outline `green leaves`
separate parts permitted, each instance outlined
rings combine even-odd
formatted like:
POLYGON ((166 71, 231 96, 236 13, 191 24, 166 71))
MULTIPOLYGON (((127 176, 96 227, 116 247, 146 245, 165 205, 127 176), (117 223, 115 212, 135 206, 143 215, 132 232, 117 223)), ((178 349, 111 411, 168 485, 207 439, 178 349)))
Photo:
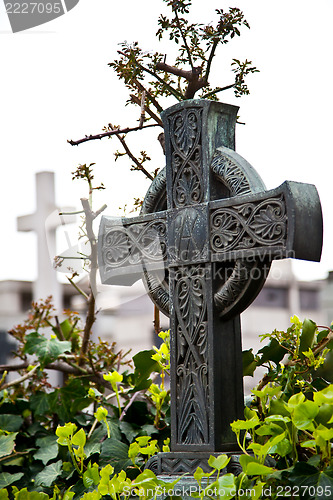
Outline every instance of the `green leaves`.
POLYGON ((56 430, 56 435, 58 436, 57 443, 58 443, 63 446, 68 446, 71 442, 72 436, 73 438, 73 434, 77 428, 77 427, 74 423, 68 422, 70 423, 67 423, 63 426, 58 426, 56 430))
POLYGON ((17 433, 11 433, 7 435, 6 434, 0 435, 0 457, 6 456, 11 454, 15 447, 15 439, 17 435, 17 433))
POLYGON ((105 380, 110 382, 114 391, 116 391, 117 385, 118 383, 122 382, 123 378, 124 377, 115 370, 111 373, 110 371, 107 375, 103 375, 103 377, 105 380))
POLYGON ((240 420, 234 421, 231 425, 231 427, 234 432, 242 430, 248 430, 253 429, 259 425, 260 423, 259 419, 257 415, 255 415, 255 416, 248 420, 240 420))
POLYGON ((257 361, 252 351, 254 350, 250 349, 242 352, 243 373, 243 377, 246 376, 253 376, 254 371, 257 367, 257 361))
POLYGON ((216 490, 220 494, 220 498, 224 500, 230 500, 234 498, 234 494, 236 490, 236 484, 235 477, 232 473, 228 473, 220 477, 214 482, 208 485, 203 492, 203 494, 211 495, 211 492, 216 490))
POLYGON ((211 456, 210 457, 208 461, 208 463, 212 468, 217 470, 220 471, 226 467, 230 460, 230 459, 231 458, 224 454, 222 454, 217 457, 211 456))
POLYGON ((100 480, 99 472, 99 468, 97 462, 92 465, 89 463, 86 471, 84 472, 83 477, 83 482, 85 487, 89 489, 90 488, 94 486, 99 485, 98 484, 100 480))
POLYGON ((102 422, 102 420, 105 424, 107 429, 108 438, 110 438, 110 428, 107 420, 108 412, 104 407, 100 406, 94 414, 95 417, 97 421, 102 422))
POLYGON ((255 458, 248 455, 241 455, 239 459, 241 465, 244 473, 249 476, 260 475, 266 475, 271 473, 275 470, 274 469, 270 467, 268 467, 262 464, 257 460, 255 458))
POLYGON ((125 470, 131 465, 131 461, 128 456, 129 446, 119 440, 111 438, 106 440, 102 444, 100 458, 100 463, 104 464, 108 463, 114 466, 116 472, 120 472, 123 468, 125 470))
POLYGON ((258 365, 262 365, 262 364, 267 362, 268 361, 273 361, 277 366, 281 360, 282 360, 286 353, 286 349, 274 338, 272 338, 269 344, 258 351, 258 354, 262 354, 258 365))
POLYGON ((7 414, 0 414, 0 429, 3 430, 11 432, 19 431, 20 428, 23 422, 23 418, 19 415, 7 414))
POLYGON ((82 448, 85 446, 86 442, 86 436, 83 428, 81 428, 72 438, 71 443, 75 446, 79 446, 77 447, 82 448))
POLYGON ((41 486, 50 487, 57 478, 61 475, 62 471, 62 460, 60 460, 56 462, 46 466, 41 472, 36 475, 36 477, 35 482, 36 486, 41 486))
POLYGON ((37 452, 33 455, 35 460, 41 460, 45 466, 48 462, 56 458, 58 454, 59 449, 58 448, 57 437, 53 435, 42 437, 36 440, 36 443, 39 448, 37 452))
POLYGON ((304 356, 304 352, 308 351, 313 345, 315 337, 315 334, 317 327, 316 323, 311 320, 307 319, 305 319, 303 323, 302 334, 301 332, 300 341, 300 346, 299 348, 300 356, 304 356))
POLYGON ((142 461, 142 455, 145 461, 160 451, 159 447, 157 443, 157 440, 153 440, 150 436, 140 436, 136 438, 135 442, 131 443, 128 450, 128 456, 131 460, 134 466, 138 462, 142 461), (141 457, 138 456, 141 455, 141 457))
POLYGON ((314 402, 320 405, 326 404, 333 405, 333 383, 326 388, 319 392, 315 392, 313 396, 314 398, 314 402))
MULTIPOLYGON (((22 478, 24 474, 22 472, 18 473, 11 474, 7 472, 2 472, 0 475, 0 488, 6 488, 16 482, 22 478)), ((0 499, 2 498, 0 495, 0 499)))
POLYGON ((288 479, 292 485, 296 486, 302 494, 302 499, 307 500, 323 500, 331 497, 333 490, 333 471, 330 467, 324 471, 320 471, 315 467, 303 462, 299 462, 295 466, 290 474, 288 479))
POLYGON ((158 362, 152 357, 156 354, 154 350, 146 350, 142 351, 133 356, 133 360, 135 367, 133 379, 133 383, 136 391, 148 388, 151 384, 150 375, 154 372, 159 372, 160 370, 158 362))
POLYGON ((314 431, 314 425, 313 421, 317 415, 319 410, 317 404, 311 401, 306 401, 299 403, 294 409, 292 415, 292 419, 293 423, 297 429, 303 430, 307 430, 314 431))
POLYGON ((52 335, 50 339, 49 339, 42 335, 37 332, 33 332, 29 334, 28 333, 24 349, 24 353, 29 355, 35 354, 42 365, 46 365, 51 362, 58 358, 58 356, 65 353, 71 351, 71 342, 67 341, 59 341, 56 336, 52 335))

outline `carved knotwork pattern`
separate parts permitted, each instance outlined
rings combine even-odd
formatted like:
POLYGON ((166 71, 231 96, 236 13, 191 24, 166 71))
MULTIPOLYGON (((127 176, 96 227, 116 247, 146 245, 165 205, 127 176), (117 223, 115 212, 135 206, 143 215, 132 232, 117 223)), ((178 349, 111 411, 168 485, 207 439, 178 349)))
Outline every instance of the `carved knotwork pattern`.
POLYGON ((171 143, 172 149, 173 194, 172 198, 173 202, 173 206, 178 207, 200 203, 203 199, 203 187, 201 165, 201 109, 191 108, 193 109, 185 109, 170 118, 171 143))
POLYGON ((258 203, 248 203, 234 207, 229 207, 218 209, 212 212, 211 217, 211 226, 212 232, 210 240, 212 250, 220 255, 235 250, 249 249, 257 247, 278 246, 284 246, 286 242, 287 226, 287 218, 284 198, 282 195, 279 197, 267 199, 258 203))
POLYGON ((197 266, 183 267, 175 271, 174 279, 175 287, 174 296, 176 341, 177 377, 176 397, 177 401, 177 440, 179 444, 203 444, 209 442, 209 425, 207 411, 209 404, 208 371, 207 342, 207 295, 205 275, 205 268, 197 266))
POLYGON ((208 464, 208 460, 205 458, 164 458, 164 456, 161 460, 161 469, 163 473, 170 474, 182 474, 187 473, 192 474, 196 471, 198 467, 201 467, 204 472, 211 472, 212 468, 208 464))
POLYGON ((229 158, 219 151, 215 151, 211 165, 211 169, 220 181, 224 183, 228 188, 230 190, 231 196, 250 194, 251 190, 249 182, 243 170, 237 165, 229 158))
MULTIPOLYGON (((150 458, 145 465, 145 469, 151 469, 156 475, 163 474, 174 475, 187 473, 193 475, 199 466, 206 474, 212 472, 212 468, 208 463, 210 456, 218 457, 221 454, 212 452, 198 456, 192 456, 188 453, 175 453, 170 452, 166 453, 161 453, 150 458)), ((238 476, 242 471, 239 461, 239 455, 231 455, 229 463, 221 472, 221 474, 232 473, 238 476)))
POLYGON ((108 269, 114 268, 118 268, 123 265, 136 264, 140 262, 144 259, 151 261, 159 261, 166 258, 166 224, 165 220, 160 219, 145 223, 122 226, 114 226, 106 227, 103 248, 103 254, 104 262, 108 269))

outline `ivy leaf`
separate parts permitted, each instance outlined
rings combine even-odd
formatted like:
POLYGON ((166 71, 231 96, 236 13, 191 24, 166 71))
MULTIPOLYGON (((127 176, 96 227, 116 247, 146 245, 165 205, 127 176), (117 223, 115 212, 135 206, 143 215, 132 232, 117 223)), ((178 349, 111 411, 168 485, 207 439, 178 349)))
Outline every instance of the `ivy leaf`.
POLYGON ((40 391, 31 396, 31 408, 37 416, 38 415, 44 415, 48 413, 50 409, 49 398, 49 394, 40 391))
POLYGON ((208 464, 214 469, 216 469, 220 471, 224 468, 226 467, 230 460, 230 456, 229 458, 226 454, 222 454, 217 457, 211 456, 209 457, 208 464))
POLYGON ((19 431, 20 428, 23 422, 23 418, 19 415, 9 414, 1 414, 0 417, 0 426, 1 430, 6 430, 4 431, 12 432, 19 431))
POLYGON ((56 458, 59 450, 57 440, 57 435, 50 435, 37 439, 36 443, 39 449, 34 455, 34 460, 41 460, 45 466, 51 460, 56 458))
POLYGON ((238 419, 238 420, 231 423, 231 427, 234 433, 235 432, 239 430, 248 430, 253 429, 260 424, 259 418, 256 414, 255 416, 248 420, 242 420, 238 419))
POLYGON ((89 464, 86 471, 84 472, 83 477, 83 481, 84 485, 87 489, 94 486, 98 485, 100 478, 99 473, 98 466, 95 462, 92 466, 90 462, 89 464))
POLYGON ((11 474, 7 472, 2 472, 0 476, 0 488, 5 488, 22 478, 22 476, 25 474, 23 473, 19 473, 11 474))
POLYGON ((6 456, 11 454, 11 453, 14 449, 15 444, 15 440, 17 433, 11 433, 13 434, 5 435, 1 435, 0 438, 0 457, 6 456))
POLYGON ((71 441, 73 445, 78 446, 83 448, 86 443, 86 435, 83 428, 82 428, 73 436, 71 441))
POLYGON ((33 491, 28 491, 26 487, 18 491, 15 491, 15 500, 49 500, 49 495, 43 492, 33 491))
POLYGON ((0 500, 9 500, 8 491, 5 489, 1 489, 0 492, 0 500))
POLYGON ((126 437, 127 441, 130 443, 136 438, 141 431, 141 427, 136 427, 131 423, 127 422, 123 420, 124 421, 119 422, 119 426, 121 431, 126 437))
POLYGON ((260 358, 260 362, 258 362, 258 365, 262 365, 264 363, 268 361, 273 361, 277 366, 281 360, 282 360, 286 353, 286 351, 276 339, 272 339, 268 345, 264 347, 260 350, 257 352, 262 354, 262 357, 260 358))
POLYGON ((317 416, 319 409, 317 404, 309 400, 303 402, 296 406, 292 415, 292 420, 297 429, 303 430, 307 429, 313 432, 314 428, 313 420, 317 416))
POLYGON ((85 444, 84 450, 86 457, 87 458, 88 458, 96 453, 100 453, 101 445, 100 443, 96 442, 92 442, 89 440, 86 445, 85 444))
POLYGON ((289 480, 293 485, 298 486, 303 493, 302 500, 323 500, 329 498, 330 495, 333 490, 333 472, 332 468, 320 471, 315 467, 304 462, 298 462, 289 476, 289 480), (329 496, 327 494, 329 491, 329 496))
POLYGON ((271 473, 275 470, 273 468, 265 466, 258 462, 255 458, 248 455, 241 455, 239 459, 241 465, 244 473, 250 476, 255 475, 266 475, 271 473))
POLYGON ((115 467, 115 472, 119 472, 123 469, 124 471, 132 463, 128 456, 129 447, 124 443, 115 439, 110 438, 103 442, 101 448, 100 461, 104 463, 110 464, 115 467))
POLYGON ((224 499, 225 500, 230 500, 234 498, 235 486, 235 477, 233 474, 229 473, 222 476, 216 481, 210 485, 207 486, 205 490, 209 495, 209 491, 216 490, 224 493, 219 497, 224 499))
POLYGON ((70 417, 65 420, 70 420, 79 412, 90 405, 93 400, 87 396, 87 391, 84 385, 81 380, 77 379, 72 379, 68 384, 60 389, 60 395, 63 408, 63 413, 67 413, 70 417))
POLYGON ((151 373, 160 371, 159 364, 151 358, 155 354, 155 350, 144 350, 133 356, 133 361, 135 366, 134 375, 134 380, 133 382, 135 386, 134 390, 135 392, 139 390, 144 389, 149 387, 151 383, 150 377, 151 373))
POLYGON ((282 457, 284 457, 289 454, 292 450, 292 445, 289 440, 290 439, 285 438, 272 447, 269 451, 270 454, 277 454, 281 456, 282 457))
POLYGON ((24 349, 24 353, 29 354, 35 354, 38 358, 41 364, 45 365, 58 358, 59 355, 71 351, 71 342, 67 341, 60 341, 54 336, 48 339, 41 335, 37 332, 32 332, 26 336, 26 343, 24 349))
POLYGON ((246 376, 253 376, 253 374, 257 366, 257 363, 254 355, 253 354, 253 348, 242 352, 243 373, 243 377, 246 376))
POLYGON ((300 345, 299 352, 301 357, 304 357, 303 353, 313 346, 314 339, 317 326, 312 320, 306 319, 305 319, 303 323, 302 334, 301 332, 300 341, 300 345))
POLYGON ((57 461, 57 462, 47 465, 41 472, 37 474, 35 480, 35 484, 38 486, 43 486, 50 487, 55 480, 61 475, 62 471, 62 460, 57 461))
POLYGON ((323 339, 327 337, 330 331, 326 329, 327 330, 323 330, 318 333, 317 338, 317 343, 319 344, 323 339))

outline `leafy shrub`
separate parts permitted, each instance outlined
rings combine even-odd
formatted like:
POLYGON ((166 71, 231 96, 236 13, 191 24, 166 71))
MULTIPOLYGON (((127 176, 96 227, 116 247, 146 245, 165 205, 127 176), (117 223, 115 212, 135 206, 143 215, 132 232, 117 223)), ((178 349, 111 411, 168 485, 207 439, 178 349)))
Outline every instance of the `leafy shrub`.
MULTIPOLYGON (((169 393, 164 380, 169 368, 169 337, 167 332, 161 332, 162 344, 159 349, 140 352, 133 359, 133 370, 125 362, 122 374, 112 368, 103 378, 104 382, 110 383, 112 392, 106 396, 105 387, 83 374, 79 376, 70 375, 62 388, 50 388, 48 393, 40 390, 40 380, 46 380, 46 363, 64 360, 68 354, 60 348, 56 359, 53 343, 31 343, 29 335, 22 336, 22 342, 27 342, 30 353, 38 359, 39 367, 24 384, 1 390, 0 479, 0 498, 51 498, 96 500, 108 496, 117 499, 132 492, 148 499, 165 488, 172 489, 180 478, 171 485, 156 477, 152 471, 143 469, 145 462, 158 451, 169 451, 169 393), (151 376, 161 373, 160 384, 151 376)), ((226 455, 210 458, 211 473, 204 473, 199 467, 194 475, 198 488, 193 495, 202 498, 210 492, 223 491, 223 498, 268 498, 276 499, 290 492, 297 498, 312 499, 329 498, 333 489, 333 467, 331 450, 333 438, 333 386, 322 376, 332 348, 332 332, 330 328, 319 328, 309 320, 302 322, 296 316, 287 332, 274 332, 268 336, 271 342, 251 360, 258 366, 267 365, 268 372, 253 392, 253 398, 247 402, 244 413, 245 419, 231 423, 243 453, 239 458, 242 471, 238 477, 224 472, 229 459, 226 455)), ((52 320, 47 302, 48 324, 52 320)), ((45 312, 45 305, 39 305, 37 310, 45 312)), ((249 352, 244 352, 244 360, 249 360, 249 352)), ((38 321, 40 335, 42 321, 38 321)), ((249 370, 244 362, 244 372, 249 370)))

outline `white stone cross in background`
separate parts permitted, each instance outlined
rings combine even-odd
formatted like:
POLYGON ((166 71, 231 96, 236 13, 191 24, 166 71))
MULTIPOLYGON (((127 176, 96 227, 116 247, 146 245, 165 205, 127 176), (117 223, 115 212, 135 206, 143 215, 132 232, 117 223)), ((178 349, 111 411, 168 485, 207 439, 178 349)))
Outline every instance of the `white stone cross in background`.
MULTIPOLYGON (((24 232, 33 231, 37 234, 37 242, 38 274, 33 289, 33 300, 46 299, 49 295, 53 295, 53 303, 58 314, 62 309, 62 300, 61 285, 58 280, 57 271, 54 267, 53 260, 57 253, 56 246, 56 229, 64 223, 68 224, 76 222, 76 217, 72 215, 66 215, 64 222, 59 214, 59 209, 56 205, 55 198, 55 191, 54 172, 44 171, 36 174, 36 209, 35 213, 18 217, 17 220, 17 229, 24 232)), ((72 211, 75 209, 66 207, 64 211, 72 211)))

